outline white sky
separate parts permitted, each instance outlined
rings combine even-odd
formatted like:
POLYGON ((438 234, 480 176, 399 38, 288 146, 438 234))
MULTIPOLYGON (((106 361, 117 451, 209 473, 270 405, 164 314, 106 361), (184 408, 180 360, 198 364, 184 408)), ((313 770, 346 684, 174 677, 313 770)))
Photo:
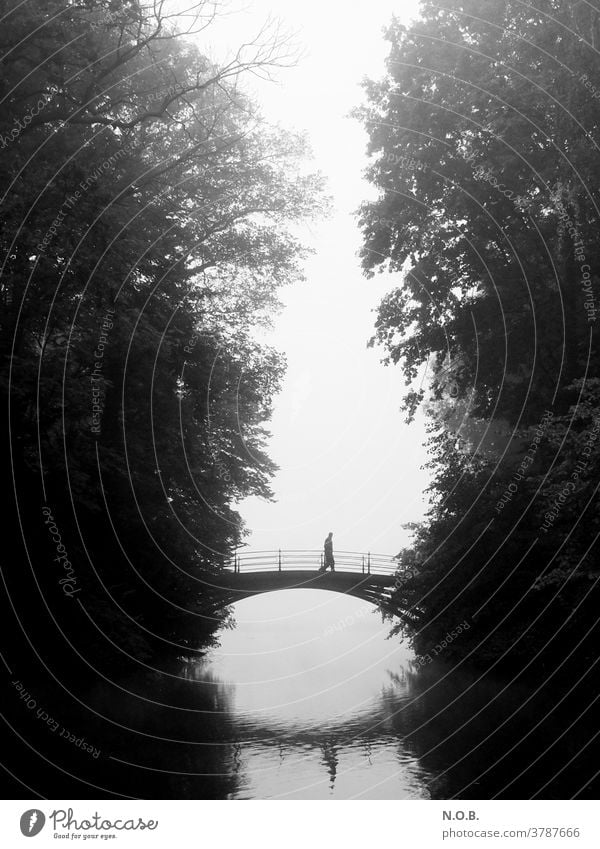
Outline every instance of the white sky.
POLYGON ((287 355, 288 367, 284 388, 276 403, 269 454, 281 468, 273 482, 277 503, 248 498, 239 509, 252 532, 247 545, 255 549, 320 548, 328 531, 334 531, 334 548, 395 554, 410 538, 400 525, 422 518, 427 474, 419 468, 425 460, 423 421, 407 426, 399 409, 404 387, 400 369, 381 365, 382 350, 365 348, 375 323, 373 310, 394 281, 387 275, 369 281, 362 275, 357 253, 362 240, 352 213, 374 191, 361 177, 366 164, 366 135, 359 123, 347 115, 364 97, 359 83, 364 76, 382 76, 388 45, 381 33, 393 13, 406 21, 418 4, 412 0, 373 0, 355 6, 339 0, 282 0, 250 0, 239 14, 232 14, 212 33, 212 52, 220 54, 225 43, 236 44, 258 30, 268 15, 280 18, 284 28, 294 30, 304 54, 297 67, 277 73, 278 83, 253 83, 267 119, 307 132, 315 154, 315 167, 325 174, 334 203, 333 218, 306 231, 306 241, 317 250, 306 266, 308 282, 283 291, 285 307, 268 341, 287 355))

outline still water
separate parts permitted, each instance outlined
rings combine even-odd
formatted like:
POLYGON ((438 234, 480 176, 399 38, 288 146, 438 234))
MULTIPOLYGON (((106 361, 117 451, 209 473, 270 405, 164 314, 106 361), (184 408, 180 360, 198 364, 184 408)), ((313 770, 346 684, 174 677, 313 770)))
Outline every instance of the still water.
POLYGON ((597 790, 597 761, 589 744, 594 732, 589 711, 583 713, 577 706, 588 704, 575 693, 575 703, 559 699, 555 692, 530 689, 519 681, 503 682, 435 662, 415 672, 412 651, 396 639, 386 640, 390 626, 365 602, 329 592, 301 590, 270 594, 239 602, 235 608, 236 628, 221 634, 221 646, 200 659, 182 659, 160 671, 145 671, 113 687, 99 686, 93 697, 95 709, 116 723, 106 744, 111 755, 94 772, 94 781, 115 793, 145 798, 304 799, 550 798, 591 797, 597 790))
POLYGON ((400 740, 394 727, 394 716, 410 696, 406 672, 411 654, 407 648, 385 639, 390 626, 383 626, 372 605, 330 593, 299 591, 239 603, 236 610, 237 629, 223 635, 221 649, 213 652, 206 664, 186 671, 201 679, 206 672, 230 688, 230 711, 235 723, 239 785, 232 795, 239 798, 428 798, 427 772, 421 767, 411 744, 400 740))

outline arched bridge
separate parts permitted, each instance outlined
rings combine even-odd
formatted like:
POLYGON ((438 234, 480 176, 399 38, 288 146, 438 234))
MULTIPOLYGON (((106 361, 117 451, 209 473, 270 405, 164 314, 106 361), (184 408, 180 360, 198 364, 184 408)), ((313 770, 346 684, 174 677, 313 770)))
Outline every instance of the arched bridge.
POLYGON ((267 551, 249 551, 236 555, 226 563, 224 571, 219 574, 218 584, 225 597, 223 602, 230 604, 258 594, 289 589, 321 589, 347 594, 377 604, 389 597, 390 592, 396 583, 397 561, 389 555, 340 551, 335 551, 335 571, 321 571, 323 564, 323 553, 319 550, 278 550, 267 551))

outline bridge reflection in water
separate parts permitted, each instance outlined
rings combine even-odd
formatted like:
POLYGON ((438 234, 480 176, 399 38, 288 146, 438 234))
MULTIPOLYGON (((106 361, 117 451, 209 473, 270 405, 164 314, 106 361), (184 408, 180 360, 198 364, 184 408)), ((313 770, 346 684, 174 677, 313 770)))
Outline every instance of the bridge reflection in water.
POLYGON ((335 571, 323 571, 323 553, 319 550, 278 550, 267 551, 250 551, 235 555, 226 565, 225 570, 219 575, 218 588, 224 593, 227 603, 233 603, 255 595, 287 589, 318 589, 341 593, 378 604, 387 599, 397 580, 398 563, 392 556, 378 554, 340 551, 335 553, 335 571))
MULTIPOLYGON (((249 594, 267 592, 265 596, 242 601, 235 610, 236 626, 219 634, 220 646, 176 659, 169 653, 153 669, 124 667, 97 681, 86 695, 86 738, 102 743, 103 757, 81 761, 81 752, 56 751, 56 762, 83 777, 89 784, 126 797, 210 799, 414 799, 504 799, 598 797, 598 757, 590 742, 597 738, 597 718, 589 711, 574 725, 572 718, 591 699, 587 682, 576 683, 568 700, 559 702, 552 678, 543 686, 528 686, 518 670, 510 679, 498 679, 439 656, 424 666, 414 664, 414 655, 405 641, 387 639, 390 627, 368 603, 345 597, 342 580, 361 582, 378 576, 391 581, 395 560, 371 558, 371 574, 362 571, 362 556, 337 554, 335 575, 318 576, 320 551, 291 556, 284 551, 279 574, 279 552, 245 554, 233 568, 214 574, 214 584, 249 594), (288 587, 331 589, 340 593, 272 593, 289 579, 288 587)), ((82 789, 57 775, 60 798, 77 798, 82 789)))

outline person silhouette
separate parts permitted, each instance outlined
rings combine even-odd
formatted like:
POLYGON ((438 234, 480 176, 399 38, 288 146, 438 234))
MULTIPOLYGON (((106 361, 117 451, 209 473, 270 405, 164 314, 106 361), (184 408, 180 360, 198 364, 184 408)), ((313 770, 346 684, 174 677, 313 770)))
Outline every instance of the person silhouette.
POLYGON ((322 762, 326 765, 330 778, 330 791, 333 792, 335 786, 335 782, 337 774, 338 758, 336 743, 332 740, 321 743, 321 749, 323 758, 322 762))
POLYGON ((335 571, 335 561, 333 555, 333 533, 330 531, 327 537, 324 542, 324 562, 323 571, 326 571, 329 566, 331 571, 335 571))

